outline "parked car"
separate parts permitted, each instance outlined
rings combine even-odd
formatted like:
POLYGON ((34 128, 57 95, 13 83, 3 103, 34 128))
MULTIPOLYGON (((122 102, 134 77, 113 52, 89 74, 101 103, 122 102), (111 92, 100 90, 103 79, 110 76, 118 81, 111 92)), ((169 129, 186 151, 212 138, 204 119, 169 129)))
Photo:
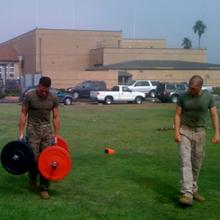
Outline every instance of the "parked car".
POLYGON ((7 79, 6 82, 5 89, 9 91, 20 91, 20 81, 16 79, 7 79))
POLYGON ((85 81, 81 83, 75 86, 76 87, 69 88, 66 90, 72 94, 74 100, 77 100, 79 98, 89 98, 90 96, 90 91, 107 90, 106 83, 103 81, 85 81))
POLYGON ((142 103, 145 98, 145 94, 141 92, 138 92, 132 91, 126 86, 118 85, 120 86, 114 86, 111 91, 91 91, 90 93, 90 97, 94 100, 99 101, 97 102, 102 102, 106 104, 111 104, 117 102, 133 102, 137 104, 142 104, 142 103))
POLYGON ((178 97, 182 95, 187 91, 187 87, 182 83, 168 83, 166 82, 162 83, 162 82, 158 84, 156 90, 156 98, 157 98, 162 102, 169 102, 176 103, 178 101, 178 97))
MULTIPOLYGON (((71 105, 73 101, 73 99, 72 94, 68 93, 69 92, 64 91, 54 88, 50 88, 50 92, 55 96, 58 98, 59 103, 63 103, 65 105, 71 105)), ((19 102, 22 102, 27 94, 32 91, 36 89, 36 86, 31 86, 33 87, 28 87, 28 88, 24 90, 19 98, 19 102)))
MULTIPOLYGON (((207 92, 213 93, 214 91, 213 87, 209 85, 203 85, 202 88, 202 90, 209 91, 207 92)), ((186 88, 187 90, 188 88, 188 83, 186 82, 182 82, 182 84, 184 84, 186 88)))
POLYGON ((213 87, 208 85, 203 85, 202 88, 202 90, 209 91, 207 92, 213 93, 214 91, 213 87))
POLYGON ((146 98, 147 96, 150 97, 154 98, 156 93, 156 88, 159 82, 160 81, 152 80, 133 80, 129 82, 125 85, 130 89, 133 91, 136 91, 145 93, 146 98))

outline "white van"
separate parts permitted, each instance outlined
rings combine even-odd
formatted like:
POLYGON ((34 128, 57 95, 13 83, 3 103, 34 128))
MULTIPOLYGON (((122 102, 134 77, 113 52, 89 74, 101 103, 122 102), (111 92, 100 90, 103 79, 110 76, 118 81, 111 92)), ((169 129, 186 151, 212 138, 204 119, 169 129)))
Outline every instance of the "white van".
POLYGON ((156 94, 156 90, 157 84, 160 82, 156 80, 132 80, 126 84, 127 87, 133 91, 136 91, 145 93, 146 97, 149 97, 154 98, 156 94))

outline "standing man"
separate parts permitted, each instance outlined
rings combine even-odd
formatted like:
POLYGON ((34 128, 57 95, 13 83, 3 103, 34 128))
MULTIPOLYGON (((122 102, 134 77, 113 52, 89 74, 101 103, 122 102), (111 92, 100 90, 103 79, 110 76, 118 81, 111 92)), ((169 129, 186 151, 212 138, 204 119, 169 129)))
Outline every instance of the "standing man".
POLYGON ((48 191, 49 185, 49 181, 39 174, 37 163, 39 155, 43 149, 52 144, 54 139, 56 140, 59 133, 60 126, 59 125, 59 120, 58 103, 57 98, 52 95, 49 90, 51 85, 51 79, 45 76, 40 78, 39 84, 35 90, 28 93, 23 101, 19 121, 19 137, 20 141, 23 138, 24 130, 27 121, 26 134, 27 140, 33 150, 35 157, 35 166, 30 169, 29 174, 29 190, 35 190, 40 189, 40 195, 42 199, 47 199, 50 197, 48 191), (52 112, 53 124, 53 131, 50 122, 51 114, 52 112), (40 175, 40 185, 38 188, 37 181, 38 175, 40 175))
POLYGON ((184 95, 180 97, 177 103, 175 117, 174 116, 175 130, 175 140, 179 145, 181 179, 181 196, 179 200, 180 203, 186 205, 192 205, 194 200, 201 202, 205 200, 203 197, 198 194, 198 188, 197 184, 199 173, 201 166, 204 154, 204 149, 206 130, 206 120, 209 110, 214 130, 214 135, 212 139, 212 144, 217 144, 219 141, 219 123, 217 109, 212 95, 208 92, 202 90, 203 80, 199 75, 194 75, 189 82, 189 86, 188 91, 184 95))

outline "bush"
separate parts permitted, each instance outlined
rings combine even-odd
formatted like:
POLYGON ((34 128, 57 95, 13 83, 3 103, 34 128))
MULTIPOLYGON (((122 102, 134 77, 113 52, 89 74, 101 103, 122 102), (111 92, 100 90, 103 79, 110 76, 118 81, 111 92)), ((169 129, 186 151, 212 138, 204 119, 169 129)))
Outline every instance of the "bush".
POLYGON ((5 93, 4 93, 0 91, 0 99, 1 99, 5 97, 5 93))
POLYGON ((220 87, 215 87, 213 88, 214 92, 212 93, 219 95, 220 95, 220 87))
POLYGON ((0 99, 4 98, 6 96, 20 96, 20 89, 6 90, 2 89, 1 91, 0 89, 0 99))
POLYGON ((5 96, 20 96, 20 89, 14 89, 12 90, 5 90, 5 96))

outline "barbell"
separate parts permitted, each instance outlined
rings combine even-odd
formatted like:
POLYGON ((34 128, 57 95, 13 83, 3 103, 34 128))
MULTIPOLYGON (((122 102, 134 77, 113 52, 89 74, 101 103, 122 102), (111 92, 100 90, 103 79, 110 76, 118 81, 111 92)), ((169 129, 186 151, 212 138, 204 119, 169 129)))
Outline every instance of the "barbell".
MULTIPOLYGON (((57 139, 57 144, 49 146, 42 151, 39 157, 38 162, 38 167, 40 172, 43 176, 49 180, 56 181, 63 179, 64 177, 68 175, 71 169, 71 159, 70 155, 69 146, 65 139, 59 136, 57 139)), ((3 168, 7 171, 12 174, 17 175, 23 174, 29 171, 34 165, 35 161, 34 154, 30 146, 24 141, 12 141, 5 145, 1 152, 1 161, 3 168)))

